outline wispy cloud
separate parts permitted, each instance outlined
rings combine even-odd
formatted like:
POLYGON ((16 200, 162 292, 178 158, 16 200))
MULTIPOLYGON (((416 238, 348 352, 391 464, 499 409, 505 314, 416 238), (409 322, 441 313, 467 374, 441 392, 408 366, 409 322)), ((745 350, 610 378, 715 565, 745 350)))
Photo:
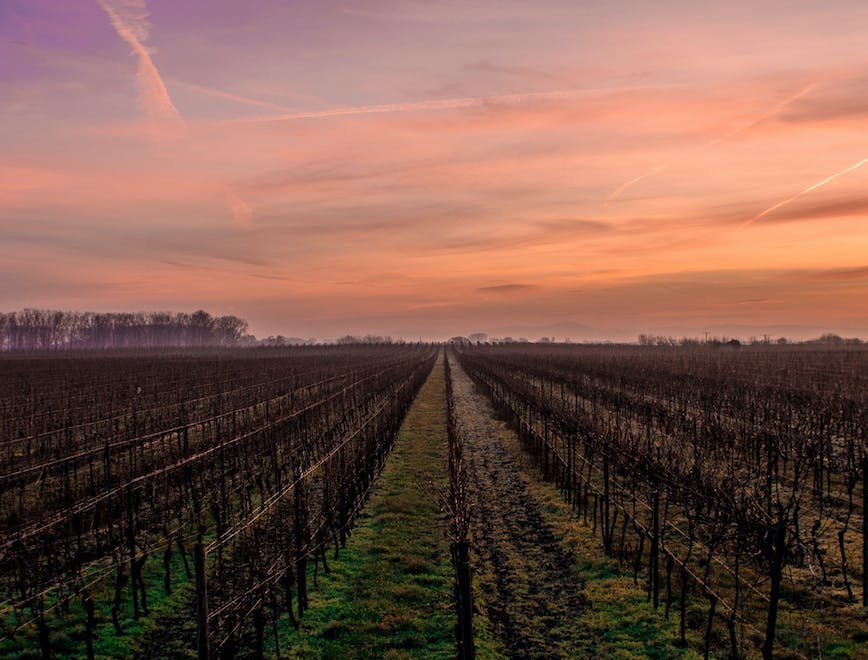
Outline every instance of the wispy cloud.
POLYGON ((173 78, 167 78, 166 81, 171 85, 204 94, 210 96, 251 106, 260 107, 277 111, 292 111, 293 109, 287 106, 245 96, 207 86, 189 82, 173 78))
POLYGON ((648 171, 624 182, 617 187, 607 198, 607 202, 615 201, 630 187, 649 177, 662 171, 668 167, 671 163, 665 163, 655 167, 648 171))
POLYGON ((555 82, 559 84, 575 85, 575 81, 548 72, 541 69, 536 69, 531 67, 497 64, 487 61, 479 61, 465 65, 464 70, 478 72, 485 74, 497 74, 531 80, 550 82, 555 82))
POLYGON ((780 119, 785 122, 804 124, 816 122, 828 122, 844 120, 864 120, 868 115, 868 80, 863 76, 835 79, 824 85, 817 93, 793 103, 781 114, 780 119))
POLYGON ((525 292, 539 288, 535 285, 519 283, 511 283, 507 284, 482 287, 477 288, 477 291, 484 293, 507 294, 525 292))
MULTIPOLYGON (((120 37, 130 45, 138 60, 138 83, 140 104, 152 128, 164 133, 183 126, 184 122, 170 96, 165 83, 154 64, 149 50, 143 43, 148 39, 150 28, 148 7, 145 0, 97 0, 120 37)), ((229 100, 276 110, 287 110, 285 106, 264 102, 208 87, 173 79, 176 85, 229 100)), ((237 194, 229 192, 227 206, 233 223, 238 227, 249 228, 252 223, 253 214, 249 205, 237 194)))
POLYGON ((251 226, 253 218, 253 212, 249 205, 240 197, 236 194, 230 194, 228 201, 229 209, 234 223, 239 227, 246 228, 251 226))
POLYGON ((756 127, 770 119, 779 116, 786 109, 800 99, 814 91, 820 85, 816 81, 808 84, 794 94, 784 99, 754 120, 733 129, 727 133, 711 141, 709 146, 730 138, 735 137, 756 127))
POLYGON ((794 195, 776 203, 764 210, 742 224, 742 228, 749 226, 757 221, 783 207, 789 204, 803 196, 824 186, 838 178, 856 170, 868 163, 868 156, 842 170, 831 175, 811 185, 794 195))
POLYGON ((829 200, 825 200, 810 204, 802 203, 793 205, 789 208, 778 211, 766 217, 764 222, 771 223, 778 223, 796 221, 812 220, 828 218, 839 218, 855 216, 868 216, 868 196, 861 195, 850 197, 841 197, 829 200))
MULTIPOLYGON (((703 150, 735 137, 756 127, 773 117, 779 115, 784 109, 816 88, 818 83, 810 83, 794 94, 779 102, 758 117, 745 124, 736 127, 727 132, 704 143, 698 150, 703 150)), ((663 163, 637 176, 622 183, 610 193, 605 201, 610 202, 617 200, 627 189, 643 180, 661 172, 676 164, 680 164, 687 160, 687 157, 663 163)))
POLYGON ((357 115, 428 111, 445 110, 494 106, 513 106, 533 102, 570 99, 599 91, 586 89, 564 89, 555 91, 520 93, 486 96, 439 99, 411 102, 339 107, 315 111, 304 111, 292 113, 220 120, 216 124, 229 124, 259 122, 275 122, 308 119, 326 118, 357 115))
POLYGON ((819 281, 843 281, 863 279, 868 279, 868 266, 863 266, 859 267, 844 268, 824 270, 816 270, 798 274, 800 279, 805 279, 819 281))
POLYGON ((564 235, 603 232, 611 231, 614 227, 611 223, 598 220, 566 218, 558 218, 560 219, 542 220, 537 223, 540 227, 548 231, 564 235))
MULTIPOLYGON (((150 30, 149 15, 146 0, 97 0, 100 5, 108 14, 113 25, 118 32, 124 31, 139 44, 148 39, 150 30)), ((128 36, 120 35, 126 40, 128 36)))
POLYGON ((331 2, 195 3, 137 0, 50 3, 52 11, 29 11, 32 0, 0 0, 4 13, 0 54, 0 123, 0 278, 8 305, 213 308, 237 305, 257 334, 419 333, 427 337, 515 327, 515 318, 532 318, 544 334, 584 336, 578 331, 550 328, 567 318, 634 333, 661 327, 708 329, 714 323, 783 325, 840 319, 868 329, 867 300, 868 164, 821 185, 868 154, 868 80, 863 29, 868 10, 865 0, 841 0, 818 12, 802 6, 783 13, 765 3, 633 3, 626 14, 615 3, 491 0, 470 3, 360 0, 352 8, 382 12, 388 20, 366 20, 331 2), (122 289, 86 288, 110 274, 122 289), (733 53, 733 24, 746 44, 762 44, 733 53), (779 204, 744 232, 739 226, 773 204, 779 204), (786 204, 779 203, 812 185, 822 186, 786 204))
POLYGON ((149 51, 144 44, 149 35, 149 14, 145 0, 96 0, 108 16, 111 23, 117 33, 132 49, 138 60, 138 77, 139 99, 143 111, 153 126, 159 129, 176 128, 184 123, 168 92, 166 86, 153 62, 149 51))

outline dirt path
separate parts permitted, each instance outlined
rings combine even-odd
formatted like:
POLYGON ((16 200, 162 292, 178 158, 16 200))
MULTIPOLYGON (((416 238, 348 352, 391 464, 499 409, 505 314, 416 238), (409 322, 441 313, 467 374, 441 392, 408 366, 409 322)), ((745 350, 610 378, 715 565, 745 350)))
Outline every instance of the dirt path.
POLYGON ((457 416, 463 435, 471 514, 471 540, 473 551, 474 589, 496 637, 500 640, 509 656, 517 658, 562 657, 586 657, 592 654, 595 645, 588 632, 577 624, 585 605, 582 580, 575 570, 573 558, 562 547, 541 514, 540 505, 528 488, 524 478, 516 434, 497 418, 489 400, 479 392, 455 359, 450 359, 457 416))

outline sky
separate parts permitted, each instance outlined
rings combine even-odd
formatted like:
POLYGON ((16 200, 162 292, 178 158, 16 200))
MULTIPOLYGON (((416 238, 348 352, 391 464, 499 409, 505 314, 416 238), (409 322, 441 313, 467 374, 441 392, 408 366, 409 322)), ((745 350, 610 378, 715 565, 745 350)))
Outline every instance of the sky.
POLYGON ((203 309, 246 317, 254 334, 329 338, 348 333, 434 339, 472 332, 565 339, 634 339, 639 334, 809 337, 827 331, 868 338, 868 4, 861 0, 646 1, 642 0, 447 0, 1 0, 0 5, 0 311, 32 307, 102 311, 203 309))

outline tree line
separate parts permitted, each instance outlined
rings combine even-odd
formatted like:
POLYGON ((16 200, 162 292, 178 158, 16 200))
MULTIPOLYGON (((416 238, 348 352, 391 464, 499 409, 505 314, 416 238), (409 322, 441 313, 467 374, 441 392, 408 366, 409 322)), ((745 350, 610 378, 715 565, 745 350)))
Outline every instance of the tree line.
POLYGON ((7 313, 0 312, 0 351, 26 351, 84 349, 234 346, 247 333, 248 321, 231 315, 215 317, 202 310, 189 313, 151 312, 117 313, 102 313, 32 309, 25 309, 7 313))

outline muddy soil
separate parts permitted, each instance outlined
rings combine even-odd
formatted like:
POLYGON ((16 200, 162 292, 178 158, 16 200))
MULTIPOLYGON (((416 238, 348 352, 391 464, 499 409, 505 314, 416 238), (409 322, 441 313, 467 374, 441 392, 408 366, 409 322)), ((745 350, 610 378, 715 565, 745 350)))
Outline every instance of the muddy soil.
POLYGON ((573 558, 559 543, 554 532, 542 518, 539 504, 528 489, 517 437, 496 415, 489 400, 479 391, 454 358, 450 359, 457 417, 464 439, 464 456, 468 479, 472 565, 478 607, 484 610, 491 624, 493 634, 500 640, 509 656, 516 658, 565 657, 586 657, 593 654, 595 643, 577 624, 585 604, 582 579, 575 571, 573 558))

